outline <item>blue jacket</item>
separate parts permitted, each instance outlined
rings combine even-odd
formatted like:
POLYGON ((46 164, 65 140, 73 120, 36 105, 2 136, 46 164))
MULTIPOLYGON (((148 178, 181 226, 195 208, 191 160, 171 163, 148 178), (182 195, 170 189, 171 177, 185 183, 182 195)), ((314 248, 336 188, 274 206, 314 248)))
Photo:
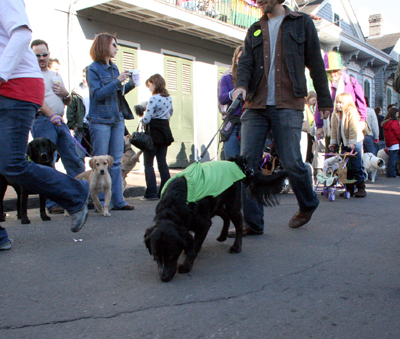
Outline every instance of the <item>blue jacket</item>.
MULTIPOLYGON (((94 61, 87 70, 86 75, 90 93, 90 107, 89 114, 87 118, 90 122, 96 123, 113 124, 120 121, 120 110, 118 104, 118 96, 117 91, 122 90, 126 94, 134 88, 129 82, 123 86, 117 78, 119 74, 117 66, 112 63, 109 65, 94 61)), ((131 118, 133 119, 133 114, 131 118)))

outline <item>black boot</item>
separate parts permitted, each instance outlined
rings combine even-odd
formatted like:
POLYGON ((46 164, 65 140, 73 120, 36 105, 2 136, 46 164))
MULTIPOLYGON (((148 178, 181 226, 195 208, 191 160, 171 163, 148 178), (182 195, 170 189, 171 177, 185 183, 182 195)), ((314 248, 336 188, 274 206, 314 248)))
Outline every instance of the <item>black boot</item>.
POLYGON ((357 193, 356 191, 355 196, 356 198, 365 197, 367 193, 366 192, 365 188, 366 186, 364 181, 358 184, 356 184, 357 189, 357 193))

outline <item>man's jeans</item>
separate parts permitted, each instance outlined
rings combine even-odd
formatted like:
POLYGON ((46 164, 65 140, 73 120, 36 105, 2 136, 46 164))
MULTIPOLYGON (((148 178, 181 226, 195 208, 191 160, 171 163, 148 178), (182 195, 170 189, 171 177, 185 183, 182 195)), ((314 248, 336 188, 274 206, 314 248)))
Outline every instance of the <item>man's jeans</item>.
MULTIPOLYGON (((355 179, 357 180, 355 184, 359 184, 363 182, 367 179, 366 175, 365 168, 363 165, 363 142, 361 141, 356 144, 353 152, 357 155, 354 157, 350 158, 350 165, 347 174, 347 179, 355 179)), ((345 152, 351 152, 350 148, 342 145, 342 153, 345 152)))
MULTIPOLYGON (((32 127, 32 135, 34 138, 43 137, 51 140, 55 144, 57 145, 57 151, 60 155, 64 167, 68 175, 74 178, 85 170, 81 166, 73 138, 72 137, 67 126, 63 123, 59 126, 52 124, 48 116, 39 116, 34 119, 32 127)), ((47 199, 46 205, 49 211, 57 204, 53 201, 47 199)))
MULTIPOLYGON (((82 141, 84 140, 82 132, 81 132, 77 130, 75 131, 74 132, 74 137, 76 140, 81 145, 76 144, 76 152, 78 156, 80 165, 82 172, 86 171, 85 170, 85 159, 87 155, 87 151, 90 155, 90 151, 86 150, 85 152, 85 146, 84 146, 82 141), (82 145, 83 149, 81 147, 82 145)), ((89 130, 87 129, 83 130, 88 133, 89 133, 89 130)))
POLYGON ((159 198, 162 190, 165 184, 170 178, 170 174, 166 159, 167 152, 168 146, 154 145, 154 149, 151 151, 145 151, 144 153, 145 178, 146 182, 146 190, 144 196, 146 198, 159 198), (157 191, 157 186, 155 173, 154 168, 154 156, 157 160, 158 169, 160 174, 161 182, 159 189, 157 191))
MULTIPOLYGON (((278 109, 274 106, 267 106, 265 110, 261 109, 249 109, 245 111, 241 117, 242 126, 241 133, 241 154, 246 155, 251 165, 256 172, 261 172, 261 167, 264 144, 268 133, 271 129, 274 139, 274 143, 280 159, 289 173, 289 179, 294 193, 297 199, 301 212, 305 213, 313 211, 318 206, 319 201, 313 189, 310 176, 301 158, 300 145, 301 130, 303 119, 303 112, 298 110, 284 109, 278 109)), ((264 213, 263 206, 247 197, 246 191, 242 185, 242 195, 244 216, 246 225, 256 232, 262 232, 264 228, 264 213)))
MULTIPOLYGON (((90 123, 90 133, 93 149, 93 156, 104 155, 108 155, 112 156, 114 160, 110 170, 110 174, 112 182, 112 204, 114 209, 120 209, 129 204, 123 199, 122 184, 121 162, 124 150, 124 132, 125 128, 123 115, 121 113, 120 117, 120 121, 113 124, 90 123)), ((99 199, 103 201, 104 199, 104 193, 99 195, 99 199)))
POLYGON ((85 203, 88 195, 89 187, 86 181, 77 180, 50 167, 39 165, 26 159, 26 153, 29 133, 38 105, 31 103, 0 96, 0 173, 24 188, 29 190, 46 196, 68 211, 69 214, 73 214, 81 210, 85 203))

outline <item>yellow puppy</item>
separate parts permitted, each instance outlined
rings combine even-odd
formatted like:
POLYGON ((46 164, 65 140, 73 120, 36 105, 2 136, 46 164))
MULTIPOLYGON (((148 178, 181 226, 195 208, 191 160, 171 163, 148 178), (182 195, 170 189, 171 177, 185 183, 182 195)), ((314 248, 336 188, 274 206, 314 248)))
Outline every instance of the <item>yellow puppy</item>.
POLYGON ((107 217, 112 216, 109 212, 109 207, 111 199, 111 178, 108 172, 108 170, 113 163, 113 157, 106 155, 99 156, 94 156, 89 162, 89 164, 92 169, 84 172, 75 177, 79 180, 87 180, 89 184, 91 195, 93 202, 96 207, 98 212, 107 217), (101 204, 98 198, 98 194, 104 192, 105 194, 104 208, 102 208, 101 204))

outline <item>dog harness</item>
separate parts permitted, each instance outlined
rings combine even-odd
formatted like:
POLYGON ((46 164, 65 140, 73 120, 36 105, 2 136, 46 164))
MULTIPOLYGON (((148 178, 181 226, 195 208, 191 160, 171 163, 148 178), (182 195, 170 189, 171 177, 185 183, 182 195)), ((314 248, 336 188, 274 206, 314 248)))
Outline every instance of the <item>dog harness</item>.
POLYGON ((181 177, 185 177, 187 184, 187 203, 196 202, 208 196, 216 197, 238 181, 246 177, 242 170, 240 168, 235 162, 227 161, 212 161, 203 163, 197 162, 193 163, 184 170, 167 181, 161 193, 161 197, 164 193, 166 188, 173 179, 181 177))

